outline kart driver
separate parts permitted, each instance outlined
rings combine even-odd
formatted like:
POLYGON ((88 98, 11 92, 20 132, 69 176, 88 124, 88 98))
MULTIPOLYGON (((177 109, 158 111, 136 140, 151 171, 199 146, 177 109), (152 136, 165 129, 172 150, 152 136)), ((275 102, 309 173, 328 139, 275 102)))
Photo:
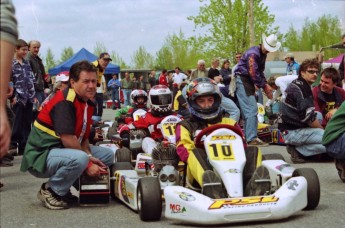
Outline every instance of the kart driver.
MULTIPOLYGON (((187 87, 186 98, 191 115, 190 119, 184 120, 178 123, 176 129, 176 135, 177 153, 182 161, 187 162, 187 176, 188 180, 194 179, 202 188, 202 193, 212 198, 222 198, 227 197, 226 192, 223 188, 219 177, 213 172, 211 167, 207 160, 207 156, 205 150, 197 148, 193 140, 196 135, 196 131, 217 124, 228 124, 236 127, 241 131, 241 129, 234 119, 223 117, 223 113, 220 105, 222 96, 216 83, 212 80, 208 78, 196 78, 187 87)), ((253 166, 252 172, 248 172, 248 174, 244 174, 245 195, 260 195, 268 190, 269 190, 270 185, 265 182, 256 183, 256 179, 266 179, 269 174, 267 169, 262 166, 257 167, 256 162, 252 162, 247 166, 253 166)), ((257 158, 250 159, 253 161, 261 160, 261 154, 257 152, 257 158)), ((245 151, 254 150, 254 147, 247 147, 245 151)), ((258 151, 256 147, 256 152, 258 151)))

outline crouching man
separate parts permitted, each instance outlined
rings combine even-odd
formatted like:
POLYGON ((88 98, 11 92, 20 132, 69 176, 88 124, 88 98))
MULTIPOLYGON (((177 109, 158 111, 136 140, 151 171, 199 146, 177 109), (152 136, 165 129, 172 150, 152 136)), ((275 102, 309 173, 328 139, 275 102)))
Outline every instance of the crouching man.
POLYGON ((91 117, 94 111, 94 104, 89 100, 95 96, 97 83, 97 70, 88 61, 81 61, 74 64, 71 68, 69 74, 69 87, 64 90, 58 92, 43 108, 35 121, 27 142, 21 166, 21 171, 28 171, 33 175, 40 178, 49 178, 48 182, 42 184, 37 196, 44 204, 48 209, 65 209, 69 207, 69 204, 78 202, 78 198, 70 193, 70 188, 84 171, 90 176, 97 176, 109 166, 113 163, 114 155, 112 151, 106 148, 94 146, 90 147, 88 139, 92 122, 91 117))

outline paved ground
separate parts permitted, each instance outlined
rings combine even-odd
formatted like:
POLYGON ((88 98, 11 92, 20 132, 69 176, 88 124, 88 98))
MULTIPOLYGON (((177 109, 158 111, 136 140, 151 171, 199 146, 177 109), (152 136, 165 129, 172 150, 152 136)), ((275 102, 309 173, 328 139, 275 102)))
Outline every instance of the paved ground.
MULTIPOLYGON (((109 205, 102 207, 74 207, 67 210, 57 211, 52 211, 43 207, 36 196, 38 190, 41 184, 46 179, 39 179, 32 176, 28 173, 23 173, 19 171, 21 156, 15 158, 13 167, 7 168, 0 168, 1 176, 1 180, 5 185, 0 191, 0 227, 4 228, 31 227, 43 227, 47 228, 54 227, 152 227, 180 226, 184 228, 185 224, 179 224, 164 218, 164 211, 161 221, 155 222, 144 222, 140 221, 138 214, 134 212, 119 202, 111 200, 109 205)), ((314 211, 302 211, 291 217, 282 221, 242 224, 236 224, 236 226, 245 227, 334 227, 342 227, 345 223, 344 211, 345 195, 345 184, 340 181, 332 162, 324 163, 312 163, 293 165, 296 167, 310 167, 315 169, 319 176, 321 184, 321 198, 319 206, 314 211)), ((271 146, 262 149, 263 153, 277 153, 281 154, 289 161, 285 146, 271 146)), ((104 119, 112 119, 113 115, 113 110, 105 110, 104 119)))

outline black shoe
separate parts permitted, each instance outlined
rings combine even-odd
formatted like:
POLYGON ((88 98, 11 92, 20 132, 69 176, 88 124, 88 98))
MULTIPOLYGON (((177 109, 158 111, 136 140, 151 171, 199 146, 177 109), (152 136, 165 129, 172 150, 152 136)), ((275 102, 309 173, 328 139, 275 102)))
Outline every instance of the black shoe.
POLYGON ((18 154, 17 148, 10 148, 8 152, 9 154, 13 156, 17 156, 18 154))
POLYGON ((268 193, 269 195, 270 191, 271 185, 269 172, 267 168, 263 166, 259 166, 254 172, 252 177, 245 188, 245 192, 244 195, 247 196, 260 196, 264 195, 268 193))
POLYGON ((11 160, 7 159, 4 157, 1 159, 0 160, 0 167, 8 167, 13 166, 13 164, 11 160))
POLYGON ((69 204, 77 204, 79 202, 79 198, 71 193, 71 191, 69 191, 66 195, 62 197, 63 201, 67 202, 69 204))
POLYGON ((68 204, 62 198, 62 197, 55 193, 51 188, 47 188, 45 187, 45 183, 43 183, 39 191, 38 192, 37 196, 40 201, 44 203, 44 206, 48 208, 48 209, 57 210, 66 209, 68 208, 68 204))
POLYGON ((338 172, 338 174, 341 180, 345 183, 345 159, 335 159, 335 165, 338 172))
POLYGON ((202 194, 203 194, 213 199, 225 198, 227 197, 224 189, 223 188, 222 183, 220 177, 215 174, 214 172, 210 170, 206 170, 203 174, 202 179, 203 183, 202 190, 202 194))
POLYGON ((14 156, 9 153, 7 154, 2 158, 5 158, 11 161, 15 160, 14 159, 14 156))
POLYGON ((295 146, 291 145, 286 145, 287 152, 291 155, 291 159, 292 163, 297 164, 305 163, 306 162, 303 156, 296 150, 295 146))

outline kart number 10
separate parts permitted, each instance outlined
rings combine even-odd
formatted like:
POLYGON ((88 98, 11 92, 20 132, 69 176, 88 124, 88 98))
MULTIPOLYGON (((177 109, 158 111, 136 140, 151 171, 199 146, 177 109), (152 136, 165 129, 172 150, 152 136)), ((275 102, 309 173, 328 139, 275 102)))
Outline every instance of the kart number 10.
POLYGON ((208 146, 209 158, 212 160, 233 160, 235 159, 231 144, 226 144, 214 143, 210 143, 212 144, 208 144, 208 146))

